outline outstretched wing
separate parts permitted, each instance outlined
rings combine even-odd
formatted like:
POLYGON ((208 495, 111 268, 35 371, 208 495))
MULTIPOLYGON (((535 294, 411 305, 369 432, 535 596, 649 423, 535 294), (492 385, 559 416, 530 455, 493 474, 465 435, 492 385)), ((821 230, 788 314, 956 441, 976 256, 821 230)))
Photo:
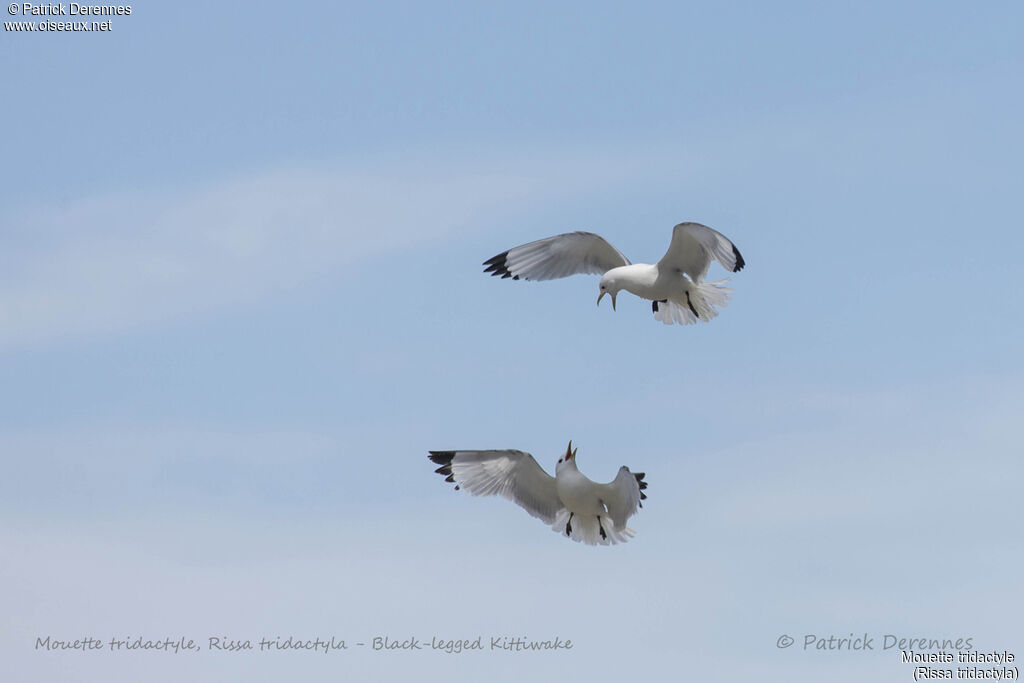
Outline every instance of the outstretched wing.
POLYGON ((674 227, 672 240, 667 252, 659 262, 657 267, 677 270, 686 274, 696 282, 702 280, 706 274, 712 259, 717 260, 727 271, 736 272, 744 267, 745 261, 733 243, 722 234, 699 223, 687 222, 678 224, 674 227))
POLYGON ((613 268, 631 264, 627 258, 602 237, 593 233, 577 231, 563 234, 532 242, 508 250, 483 262, 488 267, 483 271, 504 278, 531 280, 546 280, 566 277, 575 274, 584 273, 601 274, 613 268))
POLYGON ((642 500, 647 497, 643 490, 647 488, 647 483, 643 481, 644 473, 633 473, 624 465, 614 480, 607 484, 600 485, 600 495, 616 528, 624 530, 629 517, 636 513, 638 507, 642 507, 642 500))
POLYGON ((474 495, 500 495, 516 503, 533 516, 551 525, 563 506, 557 494, 555 478, 547 474, 530 454, 516 450, 461 450, 457 451, 430 451, 429 459, 441 466, 434 471, 446 477, 446 481, 456 483, 456 489, 463 488, 474 495))

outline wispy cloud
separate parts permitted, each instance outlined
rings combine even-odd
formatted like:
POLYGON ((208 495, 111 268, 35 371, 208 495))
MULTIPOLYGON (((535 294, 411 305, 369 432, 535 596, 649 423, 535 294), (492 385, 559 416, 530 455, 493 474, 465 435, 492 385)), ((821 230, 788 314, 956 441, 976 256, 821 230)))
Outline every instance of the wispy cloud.
MULTIPOLYGON (((439 239, 481 220, 486 211, 548 193, 554 175, 578 177, 579 168, 511 169, 508 164, 480 165, 473 167, 409 167, 348 170, 328 169, 278 170, 224 182, 205 188, 155 195, 117 195, 79 200, 61 208, 29 209, 3 217, 4 255, 0 257, 0 348, 59 338, 106 334, 139 325, 210 310, 304 283, 334 268, 395 249, 407 248, 439 239)), ((588 166, 590 175, 603 173, 598 166, 588 166)))
MULTIPOLYGON (((878 160, 861 158, 837 142, 861 141, 854 149, 890 149, 897 161, 935 153, 934 137, 942 133, 944 121, 927 125, 906 116, 920 101, 895 98, 885 110, 851 111, 831 106, 773 116, 745 117, 707 124, 695 131, 664 130, 623 143, 602 145, 599 150, 545 147, 493 154, 446 152, 443 160, 407 154, 400 161, 354 166, 279 168, 183 190, 79 198, 62 207, 11 207, 0 214, 0 348, 61 338, 105 334, 254 299, 269 292, 301 285, 339 266, 451 236, 506 208, 583 193, 597 197, 607 188, 633 187, 642 194, 655 186, 669 198, 681 193, 690 212, 695 193, 710 196, 702 206, 715 207, 738 186, 766 196, 749 204, 758 210, 790 192, 795 176, 772 174, 781 159, 800 164, 802 182, 827 181, 822 189, 843 200, 851 187, 877 180, 878 160), (904 129, 882 124, 891 120, 903 121, 904 129), (845 153, 847 162, 837 167, 834 160, 845 153)), ((818 238, 804 232, 784 245, 788 252, 818 238)), ((774 227, 783 236, 792 237, 790 220, 774 227)))

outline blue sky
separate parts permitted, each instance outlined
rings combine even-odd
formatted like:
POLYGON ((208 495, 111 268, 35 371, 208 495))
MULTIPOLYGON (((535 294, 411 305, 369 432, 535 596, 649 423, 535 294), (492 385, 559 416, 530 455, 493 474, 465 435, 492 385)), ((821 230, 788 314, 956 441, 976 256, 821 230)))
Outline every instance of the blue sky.
POLYGON ((227 2, 135 6, 105 34, 4 34, 0 47, 8 98, 0 187, 0 548, 0 644, 19 680, 305 680, 568 676, 787 681, 909 680, 913 669, 895 652, 805 652, 806 634, 944 638, 972 637, 976 650, 1021 651, 1021 416, 1023 409, 1021 246, 1023 12, 1017 4, 695 5, 396 3, 297 7, 227 2), (636 262, 660 259, 677 221, 705 222, 736 241, 749 266, 732 277, 733 300, 712 323, 682 328, 653 322, 648 303, 625 295, 622 309, 596 308, 596 277, 533 284, 486 278, 479 263, 510 246, 569 230, 598 231, 636 262), (650 495, 628 545, 594 549, 565 541, 505 501, 470 498, 443 485, 425 456, 428 449, 509 447, 531 451, 549 471, 571 437, 585 473, 608 481, 622 463, 647 473, 650 495), (572 638, 569 653, 497 653, 187 654, 39 653, 36 637, 327 637, 572 638))

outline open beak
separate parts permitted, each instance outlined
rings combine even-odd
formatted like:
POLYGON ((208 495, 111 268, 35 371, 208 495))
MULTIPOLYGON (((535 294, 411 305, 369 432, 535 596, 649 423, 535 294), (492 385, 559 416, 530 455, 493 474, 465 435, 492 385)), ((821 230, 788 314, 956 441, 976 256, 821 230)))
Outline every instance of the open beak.
POLYGON ((575 452, 572 448, 572 444, 570 439, 567 450, 563 460, 567 461, 571 459, 575 456, 575 452))
MULTIPOLYGON (((611 297, 613 307, 613 311, 616 310, 616 294, 612 292, 611 297)), ((597 305, 599 305, 602 298, 608 292, 602 291, 599 296, 597 301, 597 305)))

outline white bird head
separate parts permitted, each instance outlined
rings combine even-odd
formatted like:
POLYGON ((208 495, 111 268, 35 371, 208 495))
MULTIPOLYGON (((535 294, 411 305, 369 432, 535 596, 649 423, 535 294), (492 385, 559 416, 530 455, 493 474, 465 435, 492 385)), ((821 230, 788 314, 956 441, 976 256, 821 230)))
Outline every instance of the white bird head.
POLYGON ((617 282, 617 278, 609 271, 604 274, 601 279, 599 284, 600 292, 597 302, 598 305, 605 294, 610 294, 612 302, 613 310, 616 310, 616 300, 617 294, 623 287, 617 282))
POLYGON ((556 465, 556 472, 569 465, 570 463, 575 466, 575 458, 577 449, 572 449, 572 444, 570 439, 566 453, 559 459, 556 465))

